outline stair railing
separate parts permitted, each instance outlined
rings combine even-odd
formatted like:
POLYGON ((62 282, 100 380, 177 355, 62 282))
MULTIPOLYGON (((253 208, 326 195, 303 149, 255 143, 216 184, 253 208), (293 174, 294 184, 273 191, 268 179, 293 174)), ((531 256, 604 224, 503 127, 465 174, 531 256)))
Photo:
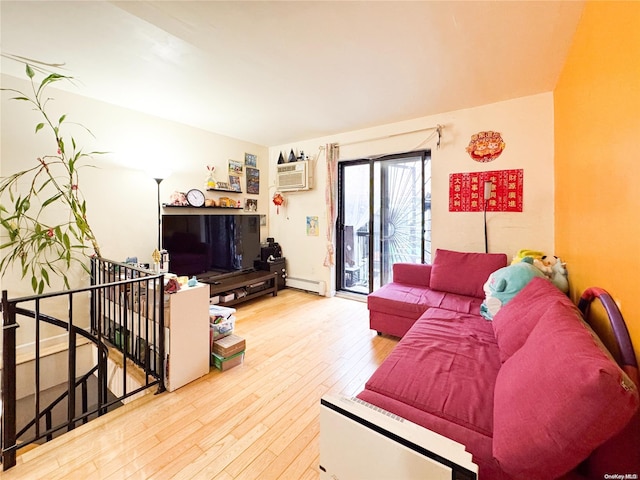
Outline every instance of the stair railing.
POLYGON ((2 292, 3 340, 1 445, 3 469, 7 470, 16 464, 16 452, 24 446, 43 440, 50 441, 54 434, 65 429, 71 432, 79 422, 86 423, 90 417, 103 415, 112 406, 151 387, 157 386, 157 394, 165 390, 164 275, 155 273, 129 265, 94 257, 91 261, 91 287, 21 298, 9 299, 6 291, 2 292), (42 343, 44 323, 66 330, 67 368, 67 389, 46 407, 41 408, 42 343), (34 417, 18 430, 16 406, 17 364, 16 331, 19 326, 18 318, 22 322, 32 318, 34 337, 34 417), (123 355, 123 392, 114 398, 107 399, 107 367, 108 345, 115 346, 123 355), (76 356, 79 336, 94 345, 97 352, 95 365, 77 378, 78 360, 76 356), (132 361, 144 374, 143 386, 128 390, 127 381, 127 360, 132 361), (45 301, 64 302, 68 313, 67 320, 58 319, 45 312, 45 301), (66 420, 52 426, 52 408, 67 400, 66 420), (91 409, 88 404, 88 379, 93 375, 97 376, 97 404, 91 409), (76 388, 81 388, 81 412, 76 411, 76 388), (44 417, 45 429, 39 424, 44 417), (32 429, 33 434, 21 439, 32 429))

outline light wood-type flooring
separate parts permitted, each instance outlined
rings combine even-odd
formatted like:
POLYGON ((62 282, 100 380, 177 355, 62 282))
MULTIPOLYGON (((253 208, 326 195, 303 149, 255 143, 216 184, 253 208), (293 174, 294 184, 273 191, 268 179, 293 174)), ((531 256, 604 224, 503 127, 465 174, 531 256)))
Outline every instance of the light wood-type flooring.
POLYGON ((319 401, 324 393, 340 393, 351 396, 361 391, 367 379, 397 343, 397 339, 378 335, 368 328, 368 313, 365 303, 343 298, 327 298, 286 288, 275 297, 267 296, 239 306, 235 333, 246 339, 247 348, 244 364, 223 372, 212 369, 208 375, 173 392, 145 396, 50 442, 19 455, 17 467, 0 474, 3 479, 221 479, 265 480, 274 479, 311 480, 319 478, 319 401))

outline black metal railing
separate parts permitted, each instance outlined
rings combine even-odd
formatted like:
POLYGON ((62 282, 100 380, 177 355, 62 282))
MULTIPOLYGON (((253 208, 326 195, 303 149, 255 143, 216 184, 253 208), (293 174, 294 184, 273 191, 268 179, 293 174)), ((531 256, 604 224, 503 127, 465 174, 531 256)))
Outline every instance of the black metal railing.
POLYGON ((6 290, 2 292, 3 334, 2 399, 2 461, 4 471, 15 465, 17 450, 32 443, 52 440, 55 433, 73 430, 76 425, 107 412, 109 408, 151 387, 157 386, 157 393, 164 391, 165 342, 164 327, 164 276, 130 265, 93 257, 91 261, 91 287, 9 300, 6 290), (47 386, 43 364, 44 356, 41 346, 46 339, 55 336, 55 328, 64 331, 66 358, 66 390, 46 406, 42 406, 42 392, 47 386), (22 335, 21 344, 33 344, 32 364, 33 416, 22 425, 17 425, 17 328, 23 326, 29 335, 22 335), (122 391, 115 395, 108 395, 107 361, 109 347, 117 349, 122 355, 122 391), (95 347, 95 363, 83 372, 77 354, 78 348, 88 343, 95 347), (128 369, 136 368, 143 376, 142 385, 129 388, 127 380, 128 369), (95 389, 96 404, 89 406, 88 380, 93 376, 97 377, 95 389), (67 401, 66 418, 53 422, 53 409, 67 401), (80 408, 77 407, 77 389, 80 395, 80 408))

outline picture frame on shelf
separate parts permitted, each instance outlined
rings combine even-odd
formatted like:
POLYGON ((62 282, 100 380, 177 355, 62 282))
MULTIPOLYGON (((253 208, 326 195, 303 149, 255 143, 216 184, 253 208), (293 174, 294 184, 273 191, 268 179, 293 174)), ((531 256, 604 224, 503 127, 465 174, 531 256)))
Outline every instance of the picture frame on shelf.
POLYGON ((229 174, 234 175, 241 175, 243 172, 243 165, 241 162, 233 160, 229 160, 229 174))
POLYGON ((231 175, 229 176, 229 180, 230 190, 231 190, 235 192, 241 192, 242 190, 241 188, 240 177, 235 175, 231 175))
POLYGON ((246 181, 247 193, 252 194, 259 194, 260 176, 259 169, 250 167, 246 167, 246 181))
POLYGON ((253 154, 247 153, 245 153, 245 166, 248 167, 257 167, 257 156, 253 154))
POLYGON ((257 212, 257 210, 258 200, 256 199, 247 198, 246 200, 245 198, 245 205, 244 210, 247 212, 257 212))

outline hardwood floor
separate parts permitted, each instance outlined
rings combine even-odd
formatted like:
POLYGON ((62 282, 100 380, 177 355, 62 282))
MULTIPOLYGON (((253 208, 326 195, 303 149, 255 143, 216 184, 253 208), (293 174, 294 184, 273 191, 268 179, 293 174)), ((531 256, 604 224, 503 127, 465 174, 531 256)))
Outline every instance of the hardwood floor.
POLYGON ((264 297, 238 307, 235 333, 246 339, 247 349, 243 365, 221 372, 213 368, 208 375, 171 393, 148 395, 46 444, 20 455, 16 467, 0 475, 4 479, 167 479, 245 479, 249 480, 288 479, 312 480, 319 478, 319 403, 321 396, 328 392, 354 395, 361 391, 367 379, 397 343, 397 339, 377 335, 368 328, 368 313, 365 303, 342 298, 327 298, 286 288, 275 297, 264 297))

